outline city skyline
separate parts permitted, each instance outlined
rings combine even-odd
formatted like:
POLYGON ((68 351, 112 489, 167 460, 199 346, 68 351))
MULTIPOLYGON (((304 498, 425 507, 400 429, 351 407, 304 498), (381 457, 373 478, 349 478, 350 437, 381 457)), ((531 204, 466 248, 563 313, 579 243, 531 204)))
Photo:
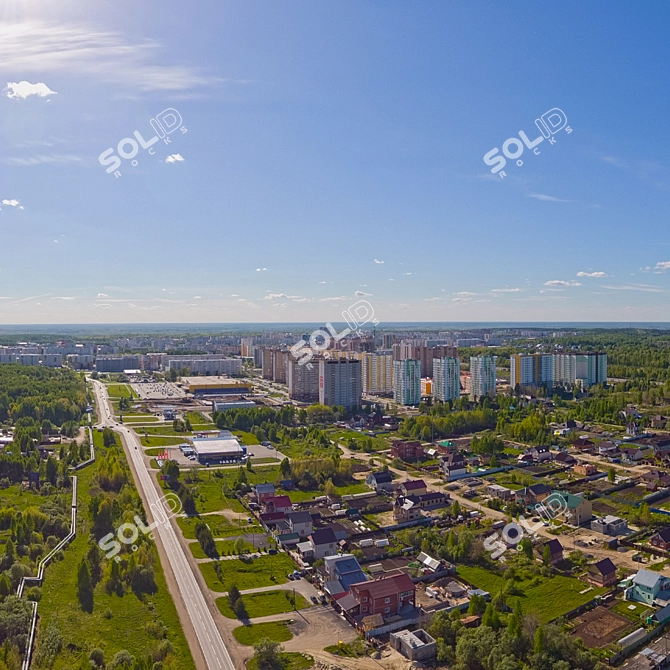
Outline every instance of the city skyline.
POLYGON ((278 7, 254 2, 184 8, 169 0, 160 15, 124 1, 92 7, 64 1, 56 17, 48 3, 18 0, 0 16, 1 78, 0 226, 5 252, 0 259, 0 324, 271 322, 342 322, 341 313, 358 299, 369 300, 379 321, 555 321, 669 322, 670 258, 664 223, 670 185, 660 110, 669 96, 662 86, 670 68, 664 31, 670 8, 656 2, 631 25, 627 9, 602 2, 566 2, 560 15, 548 17, 545 8, 518 2, 472 6, 431 2, 416 6, 392 1, 381 7, 350 2, 333 7, 287 2, 278 7), (498 172, 491 151, 507 147, 506 167, 498 172), (120 153, 118 175, 106 172, 120 153), (555 134, 537 143, 552 122, 555 134))

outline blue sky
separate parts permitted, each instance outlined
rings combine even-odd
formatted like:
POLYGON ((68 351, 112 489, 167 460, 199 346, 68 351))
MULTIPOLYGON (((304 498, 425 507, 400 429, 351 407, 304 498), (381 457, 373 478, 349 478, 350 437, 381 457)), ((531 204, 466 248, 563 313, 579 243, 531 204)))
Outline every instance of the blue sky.
POLYGON ((670 5, 649 1, 634 9, 626 2, 564 2, 557 6, 527 2, 253 2, 154 3, 11 0, 2 4, 0 33, 0 323, 27 323, 339 321, 342 310, 359 299, 369 300, 379 321, 670 321, 669 173, 667 154, 670 5), (569 126, 521 156, 521 167, 508 160, 504 178, 492 173, 482 156, 523 131, 531 141, 540 136, 534 120, 555 107, 563 111, 569 126), (181 127, 130 159, 123 159, 117 177, 100 164, 99 155, 138 133, 147 142, 157 134, 149 121, 170 107, 181 115, 181 127))

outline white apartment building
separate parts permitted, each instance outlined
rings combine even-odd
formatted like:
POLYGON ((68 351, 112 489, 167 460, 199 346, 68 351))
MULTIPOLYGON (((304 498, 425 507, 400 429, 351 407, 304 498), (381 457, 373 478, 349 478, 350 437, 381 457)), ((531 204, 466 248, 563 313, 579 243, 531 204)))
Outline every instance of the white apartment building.
POLYGON ((494 397, 496 392, 496 356, 479 356, 475 357, 470 357, 470 375, 471 379, 470 394, 470 398, 474 400, 486 395, 490 397, 494 397))
POLYGON ((542 385, 552 386, 555 378, 554 371, 555 364, 553 354, 515 354, 510 357, 510 385, 513 390, 518 384, 521 388, 528 387, 534 387, 542 385))
POLYGON ((421 401, 421 365, 419 360, 413 359, 406 359, 404 360, 395 360, 393 366, 394 392, 394 401, 403 405, 418 405, 421 401))
POLYGON ((452 357, 447 357, 433 359, 433 395, 437 400, 446 401, 457 399, 460 397, 460 359, 452 357))
POLYGON ((607 382, 607 354, 599 352, 595 353, 554 354, 554 377, 555 383, 570 386, 578 384, 585 388, 595 384, 607 382))
POLYGON ((173 369, 177 371, 183 368, 189 369, 191 375, 222 375, 237 376, 241 375, 242 369, 242 360, 238 358, 223 358, 219 355, 205 355, 201 356, 178 356, 170 357, 167 363, 167 369, 173 369))

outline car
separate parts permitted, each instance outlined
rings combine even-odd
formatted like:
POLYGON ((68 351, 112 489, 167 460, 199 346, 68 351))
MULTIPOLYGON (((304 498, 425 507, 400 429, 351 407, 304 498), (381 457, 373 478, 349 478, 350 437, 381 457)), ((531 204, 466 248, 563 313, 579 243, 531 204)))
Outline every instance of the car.
POLYGON ((548 527, 550 524, 548 522, 544 522, 543 525, 544 527, 548 527))
POLYGON ((253 518, 249 517, 248 518, 247 520, 248 524, 253 524, 254 521, 253 518))
POLYGON ((535 517, 533 518, 532 519, 533 522, 538 522, 540 521, 539 517, 535 517))
POLYGON ((277 550, 278 549, 272 548, 268 550, 268 554, 271 555, 275 555, 277 554, 277 550))
POLYGON ((317 600, 316 596, 313 595, 309 597, 314 604, 318 604, 318 600, 317 600))
POLYGON ((321 604, 326 604, 326 598, 324 594, 321 594, 320 596, 320 600, 321 604))
POLYGON ((287 576, 289 580, 293 581, 295 578, 293 574, 294 573, 287 573, 289 574, 287 576))

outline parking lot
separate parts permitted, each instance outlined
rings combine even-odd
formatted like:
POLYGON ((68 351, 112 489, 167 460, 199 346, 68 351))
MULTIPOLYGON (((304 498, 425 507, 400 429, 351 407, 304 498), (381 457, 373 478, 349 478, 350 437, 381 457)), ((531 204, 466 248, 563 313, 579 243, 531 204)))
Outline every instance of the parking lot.
POLYGON ((180 400, 185 396, 185 392, 174 384, 170 382, 148 382, 146 383, 135 383, 131 384, 132 389, 138 396, 141 400, 180 400))

